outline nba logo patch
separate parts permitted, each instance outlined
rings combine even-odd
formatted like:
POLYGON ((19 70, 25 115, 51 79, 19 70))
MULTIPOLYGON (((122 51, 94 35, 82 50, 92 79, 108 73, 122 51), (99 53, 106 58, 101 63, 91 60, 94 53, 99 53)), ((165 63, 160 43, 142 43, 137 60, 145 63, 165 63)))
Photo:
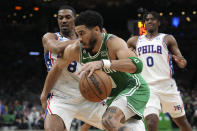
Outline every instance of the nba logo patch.
POLYGON ((100 104, 104 106, 106 105, 106 101, 104 100, 105 101, 101 101, 100 104))
POLYGON ((107 52, 105 51, 101 51, 101 56, 103 57, 107 56, 107 52))
POLYGON ((183 106, 179 105, 175 106, 174 105, 174 110, 177 111, 179 111, 179 109, 182 113, 183 106))

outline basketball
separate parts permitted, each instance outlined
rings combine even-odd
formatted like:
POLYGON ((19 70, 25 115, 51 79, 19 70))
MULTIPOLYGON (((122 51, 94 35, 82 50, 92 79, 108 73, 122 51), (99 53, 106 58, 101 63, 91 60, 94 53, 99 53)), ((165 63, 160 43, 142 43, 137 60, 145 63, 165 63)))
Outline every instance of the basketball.
POLYGON ((92 75, 89 78, 88 75, 89 73, 87 72, 83 73, 80 80, 79 84, 79 88, 81 93, 84 98, 92 102, 99 102, 105 99, 110 95, 112 87, 112 83, 110 78, 106 73, 101 70, 95 70, 92 75))

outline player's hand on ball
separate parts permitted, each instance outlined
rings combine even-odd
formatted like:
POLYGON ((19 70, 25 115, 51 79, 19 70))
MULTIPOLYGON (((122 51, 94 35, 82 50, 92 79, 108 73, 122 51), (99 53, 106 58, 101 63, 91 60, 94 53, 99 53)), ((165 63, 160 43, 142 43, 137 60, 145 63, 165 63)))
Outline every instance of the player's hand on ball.
POLYGON ((83 71, 88 72, 89 72, 88 77, 90 77, 94 71, 102 68, 103 66, 102 61, 92 61, 94 62, 89 62, 85 64, 82 65, 81 69, 78 74, 81 74, 83 71))
POLYGON ((43 93, 42 93, 40 97, 41 102, 42 106, 42 107, 45 111, 47 107, 47 97, 48 93, 47 95, 43 93))

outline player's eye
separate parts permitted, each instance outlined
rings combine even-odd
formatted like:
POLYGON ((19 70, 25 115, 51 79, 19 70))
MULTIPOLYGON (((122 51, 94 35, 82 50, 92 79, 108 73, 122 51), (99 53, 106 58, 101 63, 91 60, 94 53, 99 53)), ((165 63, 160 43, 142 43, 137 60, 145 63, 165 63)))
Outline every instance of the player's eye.
POLYGON ((68 15, 67 14, 66 19, 71 19, 71 17, 72 16, 68 15))
POLYGON ((81 32, 78 32, 79 37, 80 36, 84 35, 84 32, 80 31, 81 32))
POLYGON ((58 16, 58 19, 61 20, 64 18, 62 16, 58 16))

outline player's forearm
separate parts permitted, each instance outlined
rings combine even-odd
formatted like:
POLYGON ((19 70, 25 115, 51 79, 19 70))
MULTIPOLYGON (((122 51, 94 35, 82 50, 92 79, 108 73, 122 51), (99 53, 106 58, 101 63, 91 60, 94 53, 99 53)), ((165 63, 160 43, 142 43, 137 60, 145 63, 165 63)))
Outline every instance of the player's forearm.
POLYGON ((134 65, 130 59, 122 59, 120 60, 112 60, 111 63, 111 67, 110 68, 118 71, 131 73, 135 73, 137 69, 135 65, 135 63, 134 65))
POLYGON ((78 40, 69 40, 67 41, 56 43, 56 53, 62 53, 66 47, 70 44, 72 44, 76 42, 78 40))
POLYGON ((54 40, 50 39, 52 40, 47 40, 47 44, 50 46, 46 47, 49 49, 46 49, 52 52, 57 54, 62 53, 63 53, 64 49, 70 44, 74 44, 73 43, 77 41, 75 40, 70 40, 62 42, 57 40, 54 40))
POLYGON ((135 57, 129 57, 129 59, 111 60, 113 61, 107 60, 102 60, 102 64, 104 68, 110 68, 118 71, 132 73, 139 73, 141 72, 143 68, 143 64, 141 60, 139 58, 135 57))
POLYGON ((48 94, 54 86, 56 82, 62 71, 63 70, 54 65, 55 67, 50 70, 46 78, 43 90, 43 94, 48 95, 48 94))
POLYGON ((52 52, 57 54, 62 53, 63 53, 63 52, 67 45, 68 46, 70 44, 71 44, 77 41, 78 40, 70 40, 62 42, 62 41, 57 40, 57 36, 55 34, 51 33, 47 33, 43 36, 42 41, 43 45, 45 49, 52 52))

